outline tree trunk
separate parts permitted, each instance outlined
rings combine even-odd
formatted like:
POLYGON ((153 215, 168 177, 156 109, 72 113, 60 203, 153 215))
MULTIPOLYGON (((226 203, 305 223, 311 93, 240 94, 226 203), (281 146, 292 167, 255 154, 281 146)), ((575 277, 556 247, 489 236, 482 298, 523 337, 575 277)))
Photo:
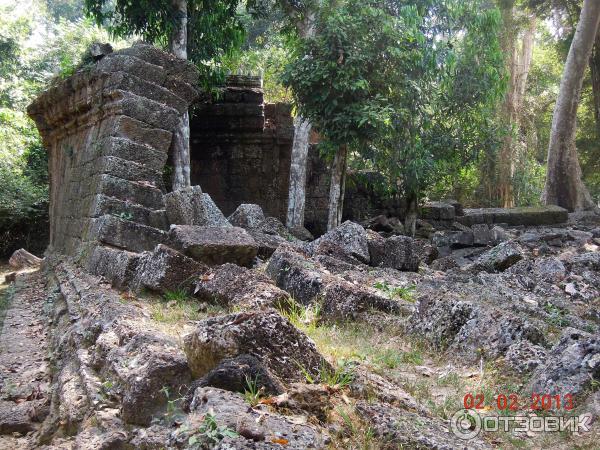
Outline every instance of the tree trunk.
POLYGON ((409 236, 414 237, 416 233, 416 227, 417 217, 418 213, 417 208, 418 199, 416 193, 407 194, 406 201, 407 201, 407 205, 404 223, 405 232, 409 236))
POLYGON ((499 154, 498 167, 498 191, 500 202, 503 207, 514 207, 514 195, 513 180, 517 156, 518 138, 522 108, 532 57, 536 23, 536 17, 530 17, 529 25, 524 33, 521 48, 519 48, 516 38, 516 31, 514 21, 514 8, 511 4, 510 9, 503 10, 504 24, 504 31, 503 44, 504 50, 509 56, 507 63, 510 75, 509 88, 503 106, 503 115, 508 131, 499 154))
POLYGON ((575 145, 577 121, 577 113, 585 71, 594 43, 600 22, 600 0, 585 0, 578 25, 570 47, 561 82, 559 94, 554 112, 548 152, 548 167, 545 188, 542 197, 543 202, 548 205, 559 205, 571 211, 583 209, 597 208, 581 179, 581 170, 575 145))
POLYGON ((335 155, 331 170, 331 177, 330 192, 328 210, 328 222, 327 229, 331 230, 341 225, 345 188, 347 157, 348 150, 346 145, 342 145, 338 150, 335 155))
POLYGON ((591 71, 592 86, 594 105, 594 114, 596 125, 597 138, 600 139, 600 32, 597 32, 591 58, 589 63, 591 71))
POLYGON ((288 228, 296 227, 300 227, 304 225, 305 194, 306 180, 306 173, 310 134, 312 126, 309 120, 299 115, 294 119, 294 138, 291 157, 287 221, 288 228))
MULTIPOLYGON (((171 151, 174 166, 173 175, 172 189, 175 190, 191 186, 190 173, 190 149, 189 142, 190 136, 189 113, 185 112, 182 116, 178 127, 173 136, 171 151)), ((176 12, 176 24, 170 37, 170 49, 172 54, 181 59, 187 59, 187 0, 173 0, 173 5, 176 12)))
MULTIPOLYGON (((286 224, 289 228, 296 227, 300 227, 304 225, 304 214, 306 190, 306 167, 309 148, 309 141, 312 125, 308 119, 299 115, 295 118, 294 125, 294 134, 291 159, 288 196, 288 207, 286 224)), ((310 12, 305 15, 303 20, 297 24, 298 31, 301 38, 306 39, 315 36, 315 25, 316 13, 310 12)))

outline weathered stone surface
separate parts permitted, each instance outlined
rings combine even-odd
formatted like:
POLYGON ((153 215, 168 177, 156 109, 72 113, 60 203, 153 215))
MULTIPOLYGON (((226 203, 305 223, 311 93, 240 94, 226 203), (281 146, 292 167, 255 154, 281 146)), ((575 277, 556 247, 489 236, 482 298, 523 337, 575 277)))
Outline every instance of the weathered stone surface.
POLYGON ((19 249, 14 252, 11 256, 9 260, 9 265, 13 268, 18 270, 26 268, 31 268, 40 267, 42 260, 36 256, 28 252, 24 249, 19 249))
POLYGON ((494 245, 495 243, 492 234, 491 230, 487 224, 475 224, 471 227, 473 235, 473 245, 477 246, 481 246, 494 245))
POLYGON ((162 241, 152 227, 165 228, 162 183, 162 174, 173 133, 180 121, 180 116, 198 96, 197 82, 198 72, 192 65, 147 45, 137 45, 131 48, 107 54, 94 64, 49 88, 29 106, 28 113, 34 119, 49 153, 50 189, 50 234, 52 250, 71 256, 78 256, 84 246, 97 241, 135 252, 149 250, 162 241), (117 225, 113 220, 109 223, 103 218, 111 213, 135 225, 117 225), (154 64, 168 60, 170 65, 154 64))
POLYGON ((200 263, 165 245, 159 244, 153 251, 144 253, 140 258, 136 271, 134 284, 137 289, 145 288, 154 291, 163 292, 185 289, 189 287, 197 276, 209 269, 204 264, 200 263))
POLYGON ((454 450, 458 449, 467 450, 492 449, 483 441, 476 438, 464 441, 455 436, 444 423, 432 418, 420 416, 416 414, 393 406, 377 403, 359 402, 356 407, 358 414, 373 428, 376 435, 396 448, 421 448, 445 450, 454 450))
POLYGON ((414 239, 406 236, 393 236, 384 240, 379 239, 371 234, 368 241, 370 257, 370 265, 377 267, 387 267, 405 271, 417 271, 419 266, 419 259, 414 239))
POLYGON ((454 220, 455 216, 455 207, 450 204, 442 202, 431 202, 424 205, 421 209, 421 217, 426 220, 443 220, 450 221, 454 220))
POLYGON ((252 355, 259 359, 273 374, 285 382, 300 381, 304 379, 301 369, 317 377, 321 368, 330 367, 317 350, 315 345, 310 339, 274 310, 266 310, 259 312, 245 312, 207 319, 198 323, 194 331, 184 337, 184 347, 190 368, 195 376, 203 376, 219 364, 221 360, 244 354, 252 355))
POLYGON ((212 387, 222 389, 229 391, 243 393, 249 389, 248 383, 254 383, 257 389, 261 391, 264 395, 277 395, 283 393, 285 389, 277 377, 273 376, 265 365, 257 358, 251 355, 240 355, 233 358, 228 358, 224 359, 213 369, 204 376, 192 384, 191 395, 199 387, 212 387))
POLYGON ((568 210, 557 206, 543 206, 541 207, 500 208, 465 209, 465 215, 456 220, 468 226, 483 223, 490 224, 501 223, 514 226, 521 225, 550 225, 568 222, 568 210))
POLYGON ((527 340, 523 340, 511 345, 508 349, 504 358, 507 365, 517 372, 522 374, 526 374, 531 372, 538 367, 543 364, 547 353, 546 349, 538 345, 533 344, 527 340))
POLYGON ((194 186, 169 193, 165 195, 165 200, 167 215, 170 223, 176 225, 192 225, 216 227, 227 227, 231 226, 223 214, 208 194, 202 192, 200 186, 194 186))
POLYGON ((412 305, 407 302, 396 301, 390 299, 377 290, 355 285, 346 281, 339 281, 330 283, 326 286, 322 293, 323 301, 320 313, 321 318, 326 321, 339 321, 356 320, 363 314, 373 310, 377 310, 393 314, 398 314, 402 312, 408 315, 412 312, 412 305))
POLYGON ((261 207, 255 204, 242 204, 228 217, 228 221, 234 226, 235 226, 247 229, 257 228, 265 219, 264 213, 261 207))
POLYGON ((291 235, 295 237, 297 239, 301 241, 308 242, 310 242, 314 240, 314 236, 313 235, 309 230, 302 226, 296 226, 288 229, 291 235))
POLYGON ((264 274, 232 264, 224 264, 208 271, 196 281, 194 295, 207 302, 215 302, 221 305, 229 307, 237 306, 253 310, 259 308, 283 306, 290 297, 286 292, 276 287, 270 279, 264 274))
MULTIPOLYGON (((204 416, 209 412, 215 416, 218 426, 227 428, 237 433, 238 437, 228 437, 224 439, 214 448, 222 450, 267 449, 281 448, 282 445, 275 443, 282 440, 286 442, 285 447, 293 450, 326 449, 327 438, 310 425, 294 423, 291 419, 274 414, 264 409, 259 410, 250 408, 241 395, 216 388, 205 387, 196 389, 191 406, 192 413, 174 437, 172 444, 179 442, 184 445, 188 442, 190 435, 196 432, 200 427, 204 416)), ((198 435, 199 442, 203 442, 203 437, 198 435)))
POLYGON ((523 258, 523 253, 517 244, 511 241, 507 241, 500 244, 481 255, 475 262, 474 266, 490 272, 497 272, 505 270, 523 258))
POLYGON ((368 243, 366 230, 357 223, 346 221, 343 224, 324 235, 320 238, 307 245, 307 251, 312 254, 318 254, 320 245, 326 242, 330 243, 338 247, 345 253, 361 262, 368 263, 370 259, 368 243))
POLYGON ((571 393, 574 397, 574 401, 576 405, 580 394, 591 387, 592 380, 597 380, 600 376, 600 337, 596 334, 591 334, 568 327, 563 333, 560 340, 547 355, 543 363, 536 369, 526 387, 526 391, 553 395, 571 393))
POLYGON ((16 403, 13 401, 6 401, 0 400, 0 435, 16 433, 22 435, 35 430, 31 415, 34 413, 33 406, 28 402, 16 403))
POLYGON ((324 287, 326 275, 318 264, 310 260, 302 253, 288 246, 283 246, 277 249, 269 261, 266 270, 266 274, 274 281, 277 286, 286 291, 297 301, 303 304, 308 304, 314 300, 319 294, 324 287))
POLYGON ((440 247, 461 248, 473 246, 474 242, 474 237, 472 231, 441 231, 439 232, 435 232, 432 238, 432 242, 436 247, 440 247))
POLYGON ((92 220, 92 234, 96 236, 99 241, 116 247, 135 252, 149 251, 154 249, 157 245, 167 240, 167 234, 161 230, 117 217, 109 215, 106 215, 92 220))
POLYGON ((181 251, 188 256, 209 265, 216 265, 228 263, 233 263, 247 267, 251 266, 258 251, 258 246, 254 239, 243 229, 236 227, 209 227, 182 225, 172 225, 169 234, 169 241, 172 247, 181 251))
POLYGON ((93 250, 91 257, 89 258, 87 267, 90 272, 96 275, 100 275, 109 280, 114 287, 121 288, 125 288, 133 285, 140 260, 140 254, 105 246, 96 246, 93 250))
POLYGON ((363 222, 362 224, 366 229, 375 231, 376 232, 381 232, 393 234, 403 234, 405 230, 403 225, 401 221, 396 217, 389 217, 385 215, 380 215, 363 222))

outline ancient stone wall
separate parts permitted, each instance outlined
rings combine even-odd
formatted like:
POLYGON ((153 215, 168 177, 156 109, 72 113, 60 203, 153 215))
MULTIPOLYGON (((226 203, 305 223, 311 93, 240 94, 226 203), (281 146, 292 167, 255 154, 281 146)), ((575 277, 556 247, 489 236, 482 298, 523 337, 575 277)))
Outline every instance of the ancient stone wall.
POLYGON ((198 96, 196 87, 198 76, 196 69, 190 64, 148 45, 136 45, 130 48, 111 53, 92 65, 85 67, 69 78, 57 83, 41 95, 27 110, 35 121, 49 153, 50 191, 50 249, 69 256, 89 256, 99 242, 106 244, 106 249, 113 247, 134 252, 150 250, 163 239, 168 226, 164 209, 162 175, 173 133, 181 115, 198 96))
MULTIPOLYGON (((223 97, 217 102, 200 105, 194 108, 191 124, 192 185, 201 185, 204 192, 208 193, 223 212, 229 216, 241 203, 254 203, 260 205, 267 214, 286 222, 291 151, 294 131, 290 104, 264 104, 261 82, 258 77, 229 77, 223 97)), ((311 145, 307 166, 305 221, 306 227, 318 236, 326 231, 329 190, 329 169, 327 163, 320 157, 317 145, 311 145)), ((344 219, 361 220, 385 208, 383 203, 371 184, 365 182, 365 177, 350 175, 347 186, 344 219)))

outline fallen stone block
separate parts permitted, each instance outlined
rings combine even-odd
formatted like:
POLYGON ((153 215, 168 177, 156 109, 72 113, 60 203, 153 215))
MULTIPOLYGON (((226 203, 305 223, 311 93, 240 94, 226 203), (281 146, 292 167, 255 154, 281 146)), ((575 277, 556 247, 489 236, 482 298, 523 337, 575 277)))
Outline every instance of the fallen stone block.
POLYGON ((175 434, 173 448, 184 448, 189 441, 190 436, 197 432, 208 412, 214 416, 218 427, 227 428, 234 431, 237 435, 223 438, 218 445, 220 450, 232 449, 241 450, 286 448, 292 450, 319 449, 326 448, 328 439, 314 427, 308 424, 299 424, 292 419, 263 410, 250 409, 242 395, 235 393, 211 387, 204 387, 196 389, 191 405, 191 411, 183 425, 175 434), (284 446, 273 442, 285 442, 284 446))
POLYGON ((226 307, 237 306, 253 310, 268 307, 281 307, 289 300, 289 294, 275 286, 269 277, 261 273, 232 264, 225 264, 208 271, 196 280, 194 295, 200 299, 209 302, 215 302, 226 307))
POLYGON ((119 288, 124 288, 133 286, 140 259, 140 254, 103 246, 96 246, 93 251, 88 261, 88 269, 90 273, 102 276, 109 280, 114 287, 119 288))
POLYGON ((474 263, 474 268, 480 268, 489 272, 501 272, 507 269, 514 264, 523 259, 523 252, 519 246, 515 243, 510 241, 506 241, 496 246, 479 256, 474 263))
POLYGON ((193 186, 169 193, 165 195, 165 202, 167 214, 170 224, 179 225, 191 225, 217 227, 230 227, 231 225, 209 195, 210 194, 202 193, 200 186, 193 186))
POLYGON ((265 271, 268 276, 273 280, 278 287, 286 291, 298 302, 306 305, 311 303, 320 293, 325 283, 327 276, 319 264, 309 259, 302 253, 288 246, 282 246, 275 251, 268 264, 265 271))
POLYGON ((297 239, 304 242, 310 242, 314 240, 314 236, 313 235, 309 230, 302 226, 294 226, 296 227, 288 228, 290 234, 296 238, 297 239))
POLYGON ((478 438, 469 439, 467 444, 452 433, 444 422, 435 418, 427 417, 393 406, 380 403, 361 402, 356 405, 356 411, 372 428, 376 436, 395 448, 452 449, 463 449, 480 450, 493 448, 484 441, 478 438))
POLYGON ((454 220, 455 216, 455 207, 451 204, 446 203, 442 202, 431 202, 424 205, 421 209, 421 217, 426 220, 446 221, 450 221, 454 220))
POLYGON ((94 236, 101 242, 133 252, 151 251, 159 244, 166 241, 167 234, 161 230, 117 217, 110 215, 105 215, 91 220, 92 224, 91 236, 94 236))
POLYGON ((361 286, 345 281, 337 281, 326 286, 322 294, 323 302, 320 311, 320 315, 321 319, 328 322, 356 320, 363 314, 372 310, 376 310, 392 314, 397 314, 404 313, 406 316, 413 312, 413 305, 407 302, 392 300, 378 291, 361 286))
POLYGON ((41 265, 42 259, 30 253, 24 249, 19 249, 14 252, 9 259, 9 265, 13 268, 19 270, 26 268, 36 268, 41 265))
POLYGON ((218 366, 213 369, 200 379, 192 383, 192 387, 189 393, 193 395, 195 390, 199 387, 212 387, 234 392, 244 393, 248 388, 248 383, 251 382, 255 384, 256 388, 266 395, 277 395, 283 393, 285 389, 278 379, 274 377, 259 359, 251 355, 240 355, 236 357, 223 359, 218 366))
POLYGON ((318 254, 319 245, 325 242, 329 242, 338 247, 345 253, 363 263, 369 263, 370 257, 366 230, 358 224, 350 221, 347 221, 338 227, 330 231, 321 237, 306 246, 307 251, 312 255, 318 254))
POLYGON ((144 288, 162 293, 187 288, 192 285, 195 278, 200 274, 209 270, 205 265, 192 259, 173 249, 164 245, 160 244, 153 251, 144 253, 141 257, 136 271, 134 284, 137 289, 144 288))
POLYGON ((370 233, 368 242, 370 257, 370 265, 376 267, 387 267, 403 271, 417 271, 419 266, 419 259, 414 239, 406 236, 395 236, 385 239, 375 233, 370 233))
POLYGON ((475 224, 471 227, 473 235, 473 246, 482 246, 493 245, 496 243, 493 238, 492 232, 487 224, 475 224))
POLYGON ((574 400, 576 407, 578 395, 590 388, 593 380, 597 380, 600 374, 600 337, 596 334, 591 334, 568 327, 563 333, 560 340, 545 357, 542 364, 535 370, 525 388, 526 392, 541 393, 552 395, 569 393, 574 396, 574 400))
POLYGON ((304 371, 317 379, 322 368, 332 369, 318 351, 313 341, 274 310, 267 310, 257 312, 245 312, 206 319, 198 323, 193 331, 183 337, 184 347, 190 368, 195 377, 202 377, 218 365, 224 358, 231 358, 244 354, 252 355, 261 361, 273 374, 286 383, 305 380, 304 371))
POLYGON ((524 225, 528 226, 545 225, 564 223, 568 222, 568 211, 558 206, 551 206, 508 208, 493 208, 465 209, 465 215, 461 217, 457 217, 456 220, 468 226, 484 223, 489 225, 502 223, 512 226, 524 225))
POLYGON ((231 263, 247 267, 251 266, 258 252, 258 246, 256 242, 244 229, 236 227, 211 227, 180 225, 172 225, 169 234, 169 241, 172 247, 182 252, 191 258, 209 265, 217 265, 231 263))
POLYGON ((469 247, 473 246, 474 242, 474 237, 472 231, 438 231, 440 232, 435 232, 432 238, 432 243, 437 247, 462 248, 469 247))
POLYGON ((234 226, 246 229, 250 229, 257 228, 265 219, 264 213, 261 207, 255 204, 242 204, 228 217, 228 221, 234 226))

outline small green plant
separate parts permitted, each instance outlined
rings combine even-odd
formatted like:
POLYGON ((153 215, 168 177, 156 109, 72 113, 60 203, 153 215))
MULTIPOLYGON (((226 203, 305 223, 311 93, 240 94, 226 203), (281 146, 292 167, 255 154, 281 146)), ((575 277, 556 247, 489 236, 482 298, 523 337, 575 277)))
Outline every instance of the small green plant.
POLYGON ((187 292, 183 289, 175 289, 177 290, 167 291, 163 294, 163 299, 167 302, 174 302, 178 304, 180 304, 184 302, 188 299, 189 296, 187 292))
POLYGON ((318 319, 320 314, 320 304, 318 303, 308 306, 304 306, 295 301, 293 298, 289 298, 282 302, 279 309, 280 313, 290 321, 295 327, 307 330, 314 330, 317 326, 318 319))
POLYGON ((337 412, 342 419, 343 423, 344 423, 345 433, 350 438, 354 445, 351 447, 363 450, 370 450, 373 448, 374 432, 371 427, 364 427, 362 423, 352 418, 350 412, 338 407, 337 412))
POLYGON ((355 373, 352 366, 348 362, 344 362, 339 364, 331 370, 324 363, 319 371, 319 376, 320 382, 331 387, 343 388, 351 384, 355 377, 355 373))
POLYGON ((226 437, 235 438, 239 436, 235 431, 225 426, 219 426, 214 415, 210 413, 207 413, 204 418, 203 422, 198 431, 198 433, 190 437, 187 444, 192 448, 204 448, 203 444, 205 443, 211 445, 217 444, 226 437))
POLYGON ((392 349, 386 348, 388 349, 383 350, 380 354, 375 357, 375 363, 386 368, 390 369, 394 369, 398 367, 402 363, 402 359, 400 353, 392 349))
POLYGON ((257 376, 253 379, 246 375, 246 388, 244 392, 244 397, 247 403, 254 407, 259 404, 260 401, 263 396, 264 388, 262 387, 259 388, 257 384, 257 376))
POLYGON ((554 326, 561 328, 569 325, 569 320, 565 311, 561 308, 551 303, 545 303, 544 310, 550 315, 546 318, 546 322, 554 326))
POLYGON ((170 424, 175 421, 178 415, 180 415, 181 411, 179 406, 184 397, 177 397, 175 398, 171 397, 171 393, 168 386, 163 386, 160 391, 163 393, 167 401, 167 408, 163 418, 166 423, 170 424))
POLYGON ((132 213, 130 212, 121 212, 117 214, 115 214, 116 216, 117 217, 123 220, 130 221, 132 221, 134 217, 132 213))
POLYGON ((376 282, 374 285, 375 288, 380 290, 384 292, 390 299, 401 299, 413 303, 415 302, 414 294, 415 290, 415 285, 399 286, 395 287, 391 286, 386 282, 376 282))

